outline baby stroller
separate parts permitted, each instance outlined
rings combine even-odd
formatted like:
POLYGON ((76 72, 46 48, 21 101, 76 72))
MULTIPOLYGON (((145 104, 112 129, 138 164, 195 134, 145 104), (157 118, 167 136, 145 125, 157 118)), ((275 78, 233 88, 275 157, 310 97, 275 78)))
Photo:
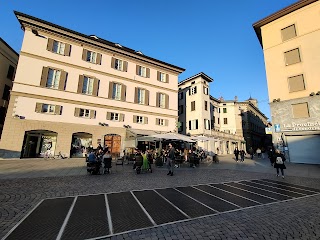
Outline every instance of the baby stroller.
POLYGON ((87 162, 87 172, 93 175, 101 174, 100 173, 101 162, 87 162))
POLYGON ((139 174, 143 172, 148 172, 152 173, 151 165, 149 163, 146 155, 137 155, 135 159, 135 169, 137 174, 139 174))

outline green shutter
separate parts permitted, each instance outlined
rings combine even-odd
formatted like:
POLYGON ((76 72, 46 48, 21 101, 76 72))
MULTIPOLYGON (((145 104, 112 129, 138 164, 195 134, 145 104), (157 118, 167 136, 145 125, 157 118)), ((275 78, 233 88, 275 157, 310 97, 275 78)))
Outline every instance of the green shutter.
POLYGON ((150 90, 145 90, 145 105, 149 105, 149 93, 150 95, 149 91, 150 90))
POLYGON ((49 68, 47 67, 43 67, 41 78, 40 85, 42 87, 46 87, 47 82, 48 78, 48 74, 49 68))
POLYGON ((136 86, 135 88, 135 92, 134 99, 134 103, 138 103, 138 90, 139 90, 136 86))
POLYGON ((127 72, 128 66, 128 62, 127 61, 123 61, 123 71, 126 72, 127 72))
POLYGON ((60 115, 61 113, 61 106, 59 105, 55 105, 55 113, 56 115, 60 115))
POLYGON ((121 90, 121 101, 126 101, 126 85, 123 85, 122 83, 121 90))
POLYGON ((67 72, 63 71, 61 71, 60 79, 59 83, 59 87, 57 88, 60 90, 65 90, 65 85, 67 77, 67 72))
POLYGON ((79 77, 78 88, 77 93, 82 93, 84 79, 84 75, 80 75, 79 77))
POLYGON ((75 108, 75 111, 74 116, 79 117, 80 113, 80 108, 75 108))
POLYGON ((107 118, 105 119, 110 120, 111 120, 111 112, 107 112, 107 118))
POLYGON ((102 54, 98 53, 97 54, 96 64, 101 65, 102 54))
POLYGON ((50 38, 48 39, 47 48, 48 51, 53 51, 53 44, 54 40, 50 38))
POLYGON ((44 104, 40 103, 36 103, 36 105, 35 112, 40 113, 42 112, 42 105, 44 104))
POLYGON ((114 82, 113 84, 113 82, 109 82, 109 89, 108 98, 111 99, 112 99, 113 87, 114 82))
POLYGON ((87 59, 87 50, 85 49, 83 49, 82 58, 82 60, 86 61, 87 59))
POLYGON ((66 56, 70 56, 71 49, 71 45, 69 44, 65 44, 64 55, 66 56))
POLYGON ((150 78, 150 68, 146 68, 146 77, 149 78, 150 78))
POLYGON ((93 94, 94 96, 98 96, 98 92, 100 80, 95 78, 94 80, 93 87, 93 94))
POLYGON ((111 68, 114 68, 115 70, 115 60, 117 60, 113 57, 112 56, 111 63, 111 68))

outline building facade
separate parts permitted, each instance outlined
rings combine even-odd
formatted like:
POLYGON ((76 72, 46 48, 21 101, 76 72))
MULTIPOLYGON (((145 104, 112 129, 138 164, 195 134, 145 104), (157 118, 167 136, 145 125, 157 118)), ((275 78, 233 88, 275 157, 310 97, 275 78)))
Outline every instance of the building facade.
POLYGON ((137 51, 92 35, 86 35, 19 12, 14 12, 24 31, 24 37, 18 66, 9 104, 7 116, 3 131, 3 141, 1 141, 2 157, 41 157, 47 154, 54 154, 61 153, 76 157, 83 157, 88 147, 96 147, 99 143, 103 146, 108 146, 113 154, 118 154, 128 147, 134 147, 134 140, 128 136, 134 135, 135 131, 174 131, 176 127, 178 103, 177 99, 178 87, 178 76, 184 69, 144 55, 141 51, 137 51))
POLYGON ((18 53, 14 50, 1 38, 0 39, 0 95, 2 92, 2 97, 0 100, 0 139, 1 137, 4 123, 5 119, 10 98, 10 91, 12 88, 19 57, 18 53))
POLYGON ((319 75, 320 77, 320 14, 320 1, 316 0, 301 0, 253 24, 255 30, 264 52, 264 56, 268 86, 272 121, 274 127, 273 138, 274 145, 285 153, 291 162, 304 163, 320 164, 320 94, 319 75))

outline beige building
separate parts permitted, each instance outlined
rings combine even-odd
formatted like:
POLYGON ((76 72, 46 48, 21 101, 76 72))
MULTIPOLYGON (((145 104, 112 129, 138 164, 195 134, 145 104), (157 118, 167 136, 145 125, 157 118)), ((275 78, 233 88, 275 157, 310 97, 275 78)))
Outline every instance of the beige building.
POLYGON ((1 139, 2 132, 7 110, 10 97, 10 91, 12 87, 18 62, 19 57, 18 53, 14 50, 1 38, 0 39, 0 95, 2 92, 2 97, 0 100, 0 137, 1 139))
POLYGON ((3 157, 40 157, 50 154, 62 153, 73 156, 80 157, 85 154, 87 147, 96 147, 100 143, 109 147, 114 154, 118 154, 128 147, 134 147, 136 135, 146 135, 153 132, 174 131, 176 127, 178 104, 177 98, 178 88, 178 76, 184 69, 144 55, 141 51, 137 51, 95 36, 82 34, 74 31, 19 12, 14 12, 24 31, 24 37, 19 62, 13 87, 6 120, 3 131, 3 140, 0 145, 3 157))
POLYGON ((320 67, 320 1, 316 0, 301 0, 253 24, 255 31, 263 49, 268 86, 272 121, 274 126, 273 141, 274 145, 286 153, 291 162, 320 164, 320 87, 319 83, 320 67))

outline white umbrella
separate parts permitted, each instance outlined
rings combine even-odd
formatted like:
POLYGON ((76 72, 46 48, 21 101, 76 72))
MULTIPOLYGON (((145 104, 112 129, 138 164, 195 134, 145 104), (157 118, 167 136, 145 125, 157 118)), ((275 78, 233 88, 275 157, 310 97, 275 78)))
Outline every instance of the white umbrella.
POLYGON ((196 142, 189 137, 188 136, 176 133, 163 133, 161 134, 156 134, 140 138, 138 138, 138 141, 147 141, 164 140, 178 140, 186 142, 196 142))

